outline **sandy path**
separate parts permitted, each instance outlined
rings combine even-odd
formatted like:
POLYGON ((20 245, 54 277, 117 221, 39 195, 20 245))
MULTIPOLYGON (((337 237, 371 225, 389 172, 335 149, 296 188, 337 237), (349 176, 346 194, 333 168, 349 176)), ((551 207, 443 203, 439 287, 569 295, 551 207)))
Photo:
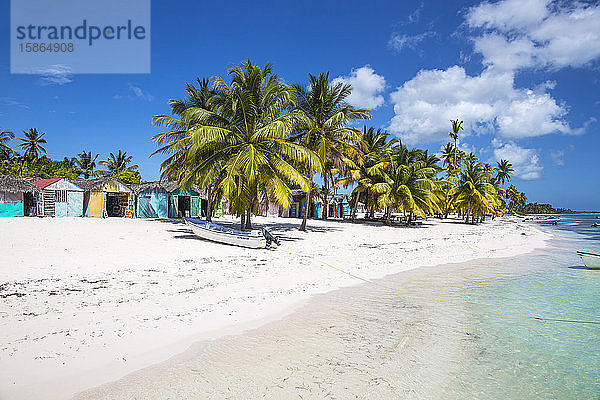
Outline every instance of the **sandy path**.
POLYGON ((38 397, 62 399, 82 390, 107 382, 166 359, 199 340, 237 332, 277 317, 311 295, 358 283, 355 279, 316 262, 313 256, 361 276, 371 279, 421 266, 463 261, 484 256, 499 257, 522 253, 541 246, 548 237, 531 226, 503 220, 476 226, 467 226, 451 221, 430 221, 421 229, 344 223, 336 221, 310 221, 311 231, 307 233, 297 231, 298 220, 257 218, 257 224, 270 224, 283 238, 282 246, 276 251, 242 249, 198 240, 180 223, 169 221, 67 218, 60 219, 10 218, 0 220, 0 399, 16 399, 38 397))

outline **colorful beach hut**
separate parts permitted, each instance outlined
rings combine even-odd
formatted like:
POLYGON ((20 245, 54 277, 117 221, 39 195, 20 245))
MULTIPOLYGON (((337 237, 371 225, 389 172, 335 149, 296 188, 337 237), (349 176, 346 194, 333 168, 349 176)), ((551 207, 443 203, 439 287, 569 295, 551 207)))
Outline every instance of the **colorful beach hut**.
POLYGON ((337 218, 346 218, 350 215, 349 199, 347 195, 343 194, 336 194, 331 197, 328 202, 328 217, 337 218))
POLYGON ((272 199, 267 196, 263 196, 263 197, 259 203, 258 208, 258 215, 262 216, 271 217, 277 217, 282 216, 283 212, 283 208, 272 199))
POLYGON ((168 218, 191 217, 206 216, 207 198, 203 191, 193 184, 191 190, 183 190, 176 181, 158 181, 136 184, 131 186, 136 195, 136 216, 139 218, 168 218))
MULTIPOLYGON (((306 192, 300 189, 294 189, 292 192, 292 203, 286 213, 282 212, 282 215, 287 214, 288 217, 301 218, 303 217, 306 210, 306 192)), ((309 207, 309 218, 321 218, 323 211, 323 202, 320 191, 313 189, 311 207, 309 207)))
POLYGON ((12 217, 36 214, 37 200, 40 189, 23 179, 19 177, 11 175, 0 175, 0 217, 12 217))
POLYGON ((67 217, 67 216, 78 217, 83 216, 83 205, 84 193, 83 189, 64 178, 53 178, 49 179, 40 179, 31 183, 42 190, 39 197, 38 215, 42 216, 67 217))
POLYGON ((83 189, 84 193, 83 202, 83 215, 89 217, 134 217, 134 211, 135 201, 133 192, 130 187, 116 178, 112 177, 104 177, 93 179, 82 179, 73 181, 73 183, 83 189))

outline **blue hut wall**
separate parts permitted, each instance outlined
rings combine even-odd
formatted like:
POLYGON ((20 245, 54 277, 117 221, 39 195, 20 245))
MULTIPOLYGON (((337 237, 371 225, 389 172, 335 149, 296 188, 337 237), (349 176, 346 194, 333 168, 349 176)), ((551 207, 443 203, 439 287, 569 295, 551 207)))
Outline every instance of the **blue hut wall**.
POLYGON ((57 217, 63 217, 67 216, 68 204, 67 202, 55 202, 55 211, 54 216, 57 217))
POLYGON ((54 202, 55 208, 54 217, 81 217, 83 214, 83 192, 77 191, 67 191, 67 195, 66 202, 54 202))
POLYGON ((0 217, 11 217, 24 216, 24 207, 22 202, 13 202, 9 203, 0 203, 0 217))
POLYGON ((24 193, 12 193, 4 192, 0 191, 0 217, 11 217, 24 216, 24 193))
POLYGON ((75 217, 79 217, 83 216, 83 200, 84 194, 83 192, 69 191, 67 194, 67 216, 75 217))
POLYGON ((136 213, 139 218, 168 218, 169 216, 168 209, 169 211, 169 194, 162 189, 149 189, 141 192, 137 197, 137 211, 136 213))

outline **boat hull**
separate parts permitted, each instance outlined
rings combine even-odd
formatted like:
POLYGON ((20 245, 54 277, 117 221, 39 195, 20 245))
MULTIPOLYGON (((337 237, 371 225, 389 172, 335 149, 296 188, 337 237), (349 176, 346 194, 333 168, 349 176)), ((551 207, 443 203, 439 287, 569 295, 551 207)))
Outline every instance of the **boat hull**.
POLYGON ((186 219, 186 223, 195 235, 201 238, 215 242, 249 248, 266 248, 266 240, 262 234, 239 234, 232 232, 221 232, 206 228, 190 221, 186 219))
POLYGON ((582 252, 578 251, 577 253, 581 258, 587 268, 592 269, 600 269, 600 255, 592 253, 582 252))

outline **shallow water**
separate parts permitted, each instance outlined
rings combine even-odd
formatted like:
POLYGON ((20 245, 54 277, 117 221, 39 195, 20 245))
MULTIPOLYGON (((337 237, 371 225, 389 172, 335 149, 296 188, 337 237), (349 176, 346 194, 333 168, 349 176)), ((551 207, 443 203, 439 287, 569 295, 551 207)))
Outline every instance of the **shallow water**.
POLYGON ((589 218, 577 225, 562 225, 544 228, 560 231, 549 247, 519 257, 500 259, 483 259, 461 264, 422 268, 386 277, 378 282, 395 290, 367 284, 315 296, 306 306, 290 316, 244 334, 201 343, 176 360, 143 371, 113 385, 87 392, 81 398, 278 398, 391 399, 395 398, 430 399, 521 399, 525 398, 600 399, 600 323, 600 306, 600 271, 585 270, 574 249, 600 250, 597 232, 586 227, 596 216, 576 216, 569 223, 589 218), (567 319, 581 322, 552 321, 547 319, 567 319))
POLYGON ((474 352, 463 361, 471 364, 462 374, 458 374, 456 380, 461 384, 446 386, 445 391, 457 398, 472 397, 480 399, 515 398, 553 398, 600 399, 600 307, 598 303, 600 292, 600 273, 584 269, 581 262, 574 254, 574 249, 590 245, 580 238, 561 239, 554 247, 525 256, 503 261, 496 266, 502 270, 502 275, 492 280, 465 285, 464 296, 470 300, 467 308, 470 318, 470 327, 477 338, 474 352), (517 267, 516 262, 527 268, 517 267))

